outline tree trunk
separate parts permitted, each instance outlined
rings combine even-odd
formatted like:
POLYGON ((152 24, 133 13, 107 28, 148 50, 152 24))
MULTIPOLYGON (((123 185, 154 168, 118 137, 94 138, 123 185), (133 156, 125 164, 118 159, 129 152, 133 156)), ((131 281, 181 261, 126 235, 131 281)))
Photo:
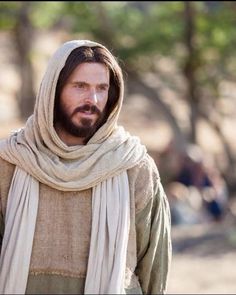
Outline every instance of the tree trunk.
POLYGON ((197 136, 196 133, 196 128, 198 113, 198 98, 196 78, 196 57, 197 59, 194 41, 195 35, 194 13, 193 4, 189 1, 184 1, 185 31, 185 43, 187 51, 186 63, 185 65, 184 72, 187 82, 187 98, 190 102, 190 127, 191 125, 190 134, 190 140, 192 143, 196 143, 197 136))
POLYGON ((30 10, 32 3, 30 2, 21 2, 21 6, 18 13, 17 18, 16 25, 14 31, 14 40, 16 48, 18 58, 19 76, 20 74, 21 83, 19 93, 17 94, 17 98, 20 114, 21 119, 26 120, 28 116, 32 114, 34 106, 35 101, 34 84, 33 86, 34 77, 32 64, 30 59, 30 55, 32 44, 33 29, 29 18, 30 10))

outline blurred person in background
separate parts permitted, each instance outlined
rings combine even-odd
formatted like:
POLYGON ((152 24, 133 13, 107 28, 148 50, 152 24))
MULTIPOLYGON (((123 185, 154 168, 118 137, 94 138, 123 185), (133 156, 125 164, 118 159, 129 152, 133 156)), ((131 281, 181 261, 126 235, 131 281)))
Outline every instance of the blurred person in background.
POLYGON ((190 188, 183 184, 179 182, 173 182, 175 181, 169 183, 166 187, 166 193, 169 200, 171 215, 171 219, 172 225, 192 225, 201 223, 205 220, 204 215, 202 211, 202 204, 203 206, 202 198, 198 190, 192 187, 190 188))
POLYGON ((182 158, 179 171, 175 179, 176 183, 180 183, 185 186, 189 189, 189 195, 190 203, 193 198, 192 190, 193 188, 197 189, 199 195, 202 200, 201 203, 202 203, 203 217, 205 211, 205 220, 209 220, 218 221, 222 220, 227 210, 228 205, 228 193, 226 184, 216 167, 212 165, 206 165, 206 160, 205 162, 202 151, 199 146, 193 145, 189 145, 187 152, 182 158))
POLYGON ((157 167, 138 138, 129 134, 117 123, 123 100, 123 78, 121 69, 115 58, 107 48, 100 44, 87 40, 74 40, 65 43, 59 48, 50 60, 39 90, 33 115, 27 120, 25 127, 0 142, 0 165, 1 169, 0 190, 0 239, 1 245, 0 268, 0 294, 25 293, 34 294, 123 294, 158 294, 166 292, 168 276, 172 253, 170 231, 170 214, 168 201, 163 189, 157 167))

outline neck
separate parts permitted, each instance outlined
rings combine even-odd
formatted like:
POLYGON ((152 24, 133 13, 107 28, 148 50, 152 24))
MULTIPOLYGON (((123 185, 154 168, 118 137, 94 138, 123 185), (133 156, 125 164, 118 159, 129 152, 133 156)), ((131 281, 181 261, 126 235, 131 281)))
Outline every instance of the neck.
POLYGON ((84 145, 85 143, 85 138, 79 137, 74 136, 65 131, 64 129, 60 128, 61 127, 57 125, 56 124, 55 129, 59 137, 67 146, 84 145))

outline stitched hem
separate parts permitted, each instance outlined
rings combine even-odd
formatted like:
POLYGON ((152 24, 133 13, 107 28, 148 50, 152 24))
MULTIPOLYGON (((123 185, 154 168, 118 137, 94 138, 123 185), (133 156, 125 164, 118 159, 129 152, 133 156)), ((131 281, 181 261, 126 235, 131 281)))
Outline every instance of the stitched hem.
POLYGON ((57 275, 66 277, 77 278, 85 278, 85 275, 83 274, 67 271, 54 269, 46 269, 48 270, 42 269, 33 269, 28 273, 31 275, 37 276, 38 275, 57 275))

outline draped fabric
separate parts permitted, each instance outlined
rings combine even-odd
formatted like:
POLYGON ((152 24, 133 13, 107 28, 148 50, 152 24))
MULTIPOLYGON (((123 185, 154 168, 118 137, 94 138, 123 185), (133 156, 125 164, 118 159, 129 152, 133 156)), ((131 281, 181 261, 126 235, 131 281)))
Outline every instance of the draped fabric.
POLYGON ((92 222, 92 237, 90 249, 90 255, 88 263, 88 269, 85 286, 85 294, 124 294, 124 277, 125 273, 120 271, 120 269, 125 269, 126 263, 126 253, 130 221, 130 209, 129 190, 127 173, 123 172, 122 174, 99 184, 93 191, 92 202, 93 217, 92 222), (115 194, 115 198, 111 197, 115 194))
POLYGON ((5 230, 0 260, 0 294, 24 294, 28 277, 28 271, 30 263, 30 259, 32 248, 38 205, 38 198, 39 186, 37 181, 36 181, 28 174, 21 169, 16 168, 13 176, 12 183, 9 193, 5 224, 5 230))

